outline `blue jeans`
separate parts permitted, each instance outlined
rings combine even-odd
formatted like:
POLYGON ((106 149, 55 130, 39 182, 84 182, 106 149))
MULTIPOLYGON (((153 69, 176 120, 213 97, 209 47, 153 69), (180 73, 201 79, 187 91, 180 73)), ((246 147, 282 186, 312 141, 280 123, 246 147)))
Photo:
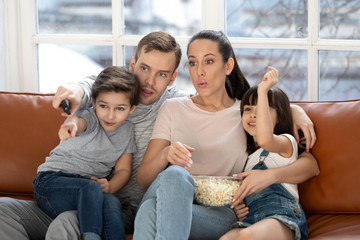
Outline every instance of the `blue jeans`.
POLYGON ((157 177, 146 192, 138 210, 135 220, 134 240, 158 239, 165 240, 170 240, 205 239, 209 240, 214 239, 218 239, 229 230, 231 226, 237 219, 235 212, 231 209, 227 207, 207 207, 200 205, 194 204, 194 199, 195 187, 193 179, 185 168, 177 166, 171 166, 161 173, 157 177))
POLYGON ((40 172, 33 182, 35 199, 40 208, 51 217, 54 218, 61 213, 70 210, 77 210, 80 232, 86 239, 101 239, 100 236, 104 239, 125 239, 124 221, 123 221, 121 204, 117 198, 111 194, 103 193, 99 184, 94 181, 79 175, 48 171, 49 172, 40 172))
MULTIPOLYGON (((293 195, 289 193, 283 185, 279 184, 273 184, 258 193, 252 194, 246 197, 244 200, 245 205, 249 208, 249 213, 247 218, 238 223, 241 227, 245 227, 255 223, 266 218, 275 218, 294 231, 296 240, 303 240, 307 238, 308 233, 305 215, 300 205, 293 195)), ((268 168, 264 162, 260 165, 256 164, 253 169, 263 170, 268 168)))

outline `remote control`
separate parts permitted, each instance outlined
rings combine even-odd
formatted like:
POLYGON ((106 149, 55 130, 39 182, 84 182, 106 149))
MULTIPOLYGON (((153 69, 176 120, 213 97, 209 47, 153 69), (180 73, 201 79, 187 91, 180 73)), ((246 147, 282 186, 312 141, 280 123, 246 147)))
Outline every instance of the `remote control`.
POLYGON ((70 103, 68 99, 66 99, 61 102, 61 106, 64 112, 69 115, 71 114, 70 109, 70 103))

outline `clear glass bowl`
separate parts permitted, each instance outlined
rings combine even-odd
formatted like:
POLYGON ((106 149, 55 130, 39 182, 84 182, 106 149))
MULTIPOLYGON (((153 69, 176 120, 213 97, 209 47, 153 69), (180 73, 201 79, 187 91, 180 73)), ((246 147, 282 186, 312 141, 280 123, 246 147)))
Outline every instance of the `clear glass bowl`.
POLYGON ((206 206, 218 207, 230 205, 232 202, 233 197, 237 191, 241 184, 241 179, 229 176, 193 176, 195 183, 196 189, 195 196, 195 200, 199 203, 206 206))

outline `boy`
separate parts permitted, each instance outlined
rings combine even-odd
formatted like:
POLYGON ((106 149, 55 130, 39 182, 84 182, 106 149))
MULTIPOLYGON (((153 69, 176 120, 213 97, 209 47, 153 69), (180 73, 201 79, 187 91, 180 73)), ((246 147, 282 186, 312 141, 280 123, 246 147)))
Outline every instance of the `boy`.
POLYGON ((113 205, 113 211, 103 211, 103 198, 117 198, 111 194, 120 190, 130 179, 132 154, 136 149, 134 141, 133 126, 127 119, 128 115, 133 113, 138 102, 138 79, 125 68, 112 66, 107 68, 100 73, 92 86, 91 92, 93 107, 81 111, 75 116, 67 119, 60 129, 59 134, 61 141, 59 145, 51 151, 50 156, 46 158, 46 162, 40 165, 38 169, 38 174, 33 183, 35 199, 40 208, 50 216, 54 218, 61 213, 70 210, 77 210, 81 235, 86 239, 100 239, 102 232, 109 239, 125 239, 124 223, 121 214, 122 210, 120 204, 113 205), (103 217, 105 216, 112 223, 103 228, 103 217), (107 178, 114 167, 113 175, 108 182, 107 178))

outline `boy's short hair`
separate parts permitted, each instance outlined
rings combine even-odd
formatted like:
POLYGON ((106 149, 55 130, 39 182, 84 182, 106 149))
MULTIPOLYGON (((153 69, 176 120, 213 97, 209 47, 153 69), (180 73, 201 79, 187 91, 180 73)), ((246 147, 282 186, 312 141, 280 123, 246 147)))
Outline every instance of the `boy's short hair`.
POLYGON ((131 106, 139 104, 139 83, 138 79, 135 74, 131 73, 128 69, 124 67, 115 66, 111 66, 104 69, 96 78, 91 90, 92 99, 96 100, 100 93, 109 92, 114 92, 118 93, 119 92, 127 94, 129 98, 131 106))
POLYGON ((170 52, 174 52, 175 54, 176 59, 174 71, 177 69, 180 63, 181 58, 182 54, 180 46, 176 41, 174 37, 168 33, 166 32, 160 31, 156 31, 158 32, 152 32, 143 37, 139 42, 137 46, 135 57, 135 61, 137 61, 140 55, 142 48, 144 47, 145 54, 153 50, 158 50, 158 51, 167 53, 170 52))

